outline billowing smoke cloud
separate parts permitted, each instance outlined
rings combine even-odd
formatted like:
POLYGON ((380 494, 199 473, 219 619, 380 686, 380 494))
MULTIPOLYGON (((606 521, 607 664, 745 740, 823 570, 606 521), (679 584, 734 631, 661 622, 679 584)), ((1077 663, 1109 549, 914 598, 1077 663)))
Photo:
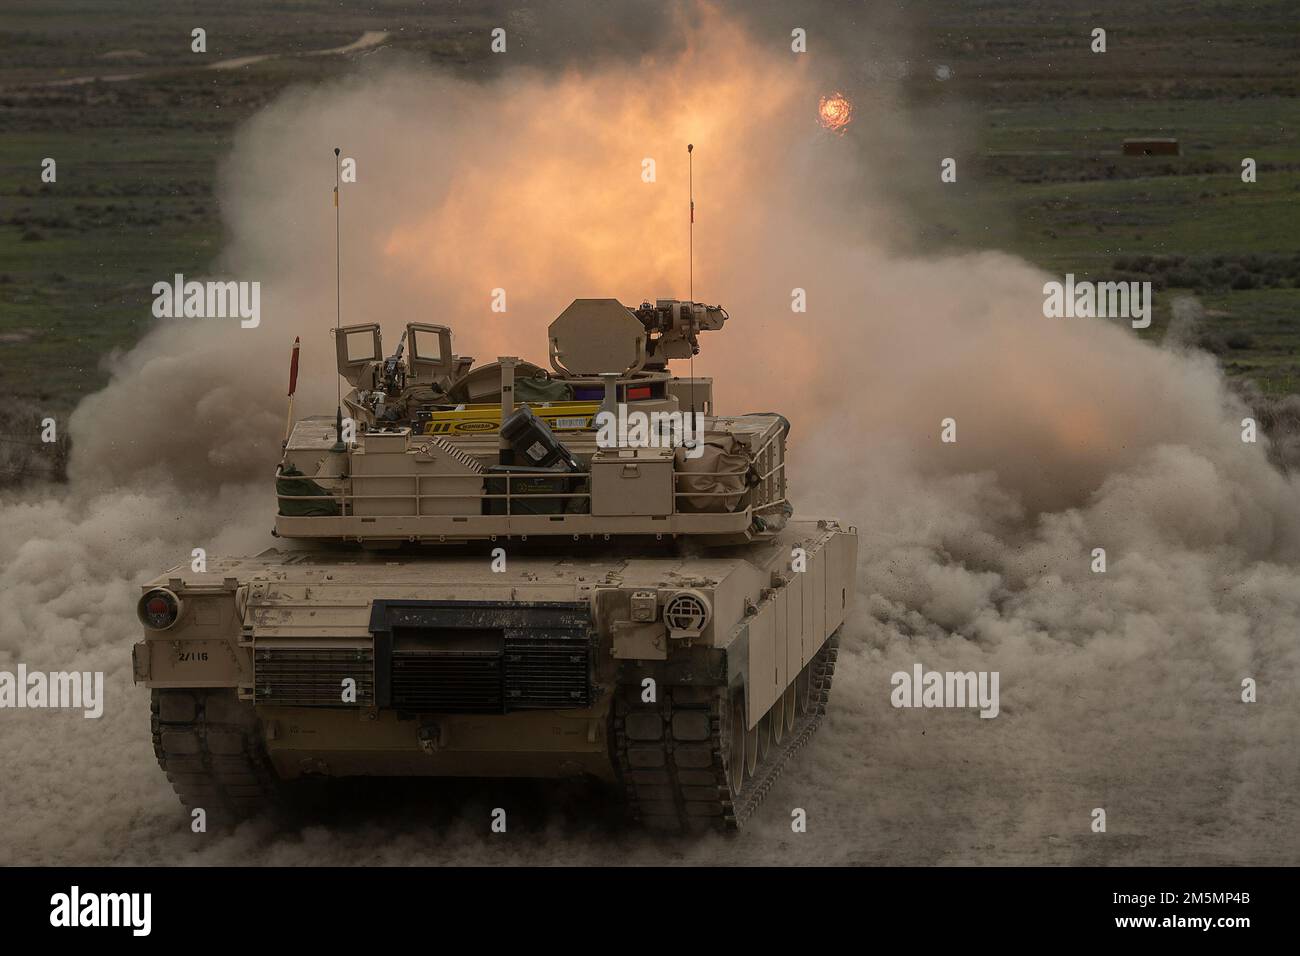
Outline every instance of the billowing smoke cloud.
POLYGON ((298 412, 333 412, 333 146, 357 161, 358 181, 343 187, 343 322, 381 321, 390 348, 407 320, 452 324, 458 349, 487 362, 503 352, 545 363, 545 326, 573 297, 614 295, 626 301, 686 295, 686 142, 696 144, 695 296, 726 305, 734 319, 705 339, 695 373, 715 375, 722 409, 781 408, 793 418, 793 483, 799 513, 838 515, 861 532, 858 606, 847 627, 829 722, 769 797, 771 808, 740 841, 708 840, 684 852, 686 861, 997 862, 1297 862, 1296 682, 1300 669, 1300 489, 1268 462, 1267 443, 1240 440, 1245 411, 1208 359, 1178 348, 1158 349, 1101 320, 1043 318, 1041 273, 1007 255, 921 256, 904 201, 926 178, 939 191, 938 154, 881 75, 851 88, 858 109, 844 137, 816 126, 817 97, 841 82, 825 59, 790 55, 788 36, 701 8, 683 11, 666 42, 635 58, 600 57, 557 73, 515 69, 477 84, 382 58, 343 82, 289 92, 243 128, 222 177, 229 277, 263 281, 262 326, 242 331, 235 320, 168 320, 117 365, 112 385, 77 409, 68 491, 2 503, 0 661, 111 672, 106 718, 2 713, 0 745, 17 771, 0 777, 0 803, 16 809, 0 845, 0 862, 190 860, 213 862, 613 861, 681 858, 651 842, 524 797, 524 835, 507 843, 484 836, 488 797, 453 789, 453 802, 432 814, 424 803, 272 838, 258 822, 230 837, 196 844, 151 758, 145 693, 129 686, 135 584, 191 553, 251 552, 271 544, 271 468, 280 439, 289 344, 301 334, 305 354, 298 412), (1000 671, 1001 715, 891 709, 889 676, 918 662, 930 669, 1000 671), (810 811, 810 833, 792 838, 785 821, 794 806, 810 811), (1245 677, 1259 682, 1259 703, 1240 702, 1245 677), (1107 809, 1108 833, 1089 832, 1095 807, 1107 809), (493 289, 505 289, 508 312, 490 312, 493 289), (941 422, 952 418, 957 442, 940 442, 941 422), (791 311, 793 289, 805 290, 807 312, 791 311), (1106 572, 1093 572, 1095 548, 1106 549, 1106 572))

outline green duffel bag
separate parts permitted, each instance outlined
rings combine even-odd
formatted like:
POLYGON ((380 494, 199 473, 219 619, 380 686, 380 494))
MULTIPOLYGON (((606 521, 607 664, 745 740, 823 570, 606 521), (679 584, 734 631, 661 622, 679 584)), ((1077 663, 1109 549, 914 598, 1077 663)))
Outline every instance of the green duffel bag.
POLYGON ((572 400, 572 389, 567 383, 539 376, 516 379, 515 385, 515 400, 522 403, 537 404, 548 402, 564 402, 572 400))
POLYGON ((278 497, 279 514, 287 516, 337 516, 340 512, 336 501, 330 492, 291 465, 280 470, 276 483, 277 496, 309 497, 321 499, 319 501, 295 500, 278 497))

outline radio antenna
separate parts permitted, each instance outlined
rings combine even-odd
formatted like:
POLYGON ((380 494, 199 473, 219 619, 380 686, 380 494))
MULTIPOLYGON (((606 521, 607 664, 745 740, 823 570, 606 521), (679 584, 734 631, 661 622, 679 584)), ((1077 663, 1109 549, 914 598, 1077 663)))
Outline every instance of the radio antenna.
MULTIPOLYGON (((334 169, 336 179, 333 196, 335 212, 336 278, 336 322, 334 334, 337 351, 339 331, 341 324, 341 255, 340 232, 340 149, 336 146, 333 151, 335 156, 334 169)), ((335 451, 343 451, 345 447, 342 438, 341 380, 336 369, 336 438, 335 451)))
MULTIPOLYGON (((688 186, 689 208, 688 243, 688 283, 690 306, 690 316, 689 322, 693 325, 693 308, 694 304, 693 283, 693 235, 694 213, 693 188, 693 144, 688 143, 687 147, 688 155, 688 186)), ((695 349, 693 327, 687 341, 691 344, 690 371, 690 403, 692 417, 695 413, 694 389, 695 385, 693 365, 695 349)))
POLYGON ((693 188, 693 144, 688 144, 687 148, 688 154, 688 186, 689 208, 688 245, 689 293, 691 301, 694 301, 693 294, 693 235, 694 213, 693 188))

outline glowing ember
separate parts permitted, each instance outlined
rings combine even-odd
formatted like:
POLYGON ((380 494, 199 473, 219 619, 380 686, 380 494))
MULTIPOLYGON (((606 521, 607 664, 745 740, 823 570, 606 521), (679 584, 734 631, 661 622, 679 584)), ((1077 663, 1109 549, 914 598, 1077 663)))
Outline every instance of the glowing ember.
POLYGON ((818 115, 819 121, 824 128, 836 133, 842 133, 851 122, 853 110, 852 102, 840 92, 835 92, 827 96, 822 96, 819 101, 818 108, 818 115))

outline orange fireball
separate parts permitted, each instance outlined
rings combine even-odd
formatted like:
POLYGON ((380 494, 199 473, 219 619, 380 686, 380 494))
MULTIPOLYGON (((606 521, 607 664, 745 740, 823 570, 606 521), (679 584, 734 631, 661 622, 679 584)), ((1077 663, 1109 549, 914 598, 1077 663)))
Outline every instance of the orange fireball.
POLYGON ((852 102, 843 94, 839 92, 835 92, 829 95, 820 97, 818 107, 818 116, 820 124, 826 129, 833 132, 842 134, 851 121, 853 112, 852 102))

